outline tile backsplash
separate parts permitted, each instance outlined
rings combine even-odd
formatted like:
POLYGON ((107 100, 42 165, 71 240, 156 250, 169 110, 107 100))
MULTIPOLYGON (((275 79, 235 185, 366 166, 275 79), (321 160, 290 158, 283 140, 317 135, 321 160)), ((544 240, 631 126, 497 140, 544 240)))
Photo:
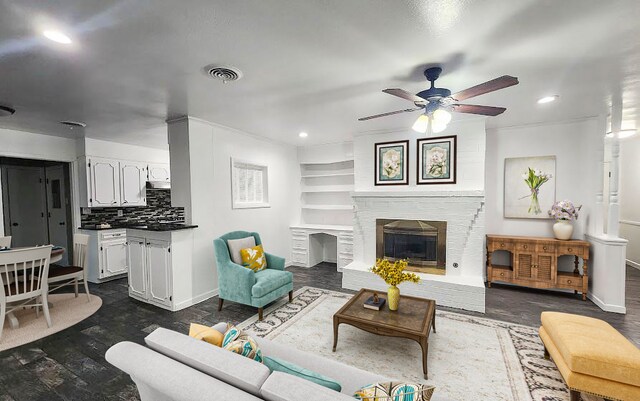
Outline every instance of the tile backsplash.
POLYGON ((90 214, 81 214, 81 226, 91 226, 103 223, 108 223, 112 225, 133 224, 153 222, 157 222, 161 220, 176 221, 184 221, 184 207, 171 207, 171 190, 168 189, 164 190, 147 190, 146 194, 147 202, 147 207, 121 207, 99 208, 90 208, 90 214), (122 211, 122 216, 118 216, 118 211, 122 211))

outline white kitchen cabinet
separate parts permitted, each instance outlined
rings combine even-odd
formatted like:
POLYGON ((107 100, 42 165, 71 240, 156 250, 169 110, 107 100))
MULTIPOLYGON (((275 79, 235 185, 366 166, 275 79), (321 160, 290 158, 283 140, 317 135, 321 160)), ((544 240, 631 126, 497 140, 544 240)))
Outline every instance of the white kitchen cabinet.
POLYGON ((170 164, 148 164, 147 175, 148 181, 170 181, 170 164))
POLYGON ((171 256, 170 258, 171 245, 169 241, 149 240, 146 244, 146 253, 149 289, 148 300, 153 303, 169 307, 171 306, 171 256))
POLYGON ((129 290, 130 296, 140 299, 146 300, 147 296, 147 279, 146 246, 145 239, 140 237, 129 237, 128 240, 127 255, 128 265, 130 266, 128 278, 129 284, 129 290))
POLYGON ((340 271, 353 260, 353 229, 351 226, 335 225, 303 224, 290 227, 292 238, 292 249, 291 260, 294 265, 305 267, 312 267, 326 259, 327 255, 325 249, 324 237, 315 238, 317 234, 324 234, 332 236, 336 238, 336 243, 335 250, 336 254, 337 270, 340 271))
POLYGON ((143 163, 127 161, 119 161, 120 169, 120 197, 119 202, 120 206, 146 206, 146 180, 147 176, 146 165, 143 163))
POLYGON ((119 161, 110 159, 94 158, 87 159, 88 175, 88 206, 93 207, 111 207, 120 205, 120 165, 119 161))
POLYGON ((159 232, 134 229, 128 229, 128 234, 129 296, 136 299, 162 308, 174 311, 185 308, 210 297, 214 294, 194 294, 194 272, 192 268, 193 234, 191 229, 159 232))
POLYGON ((109 229, 107 230, 80 230, 80 233, 86 234, 90 236, 88 248, 88 266, 87 271, 88 281, 95 283, 101 283, 116 278, 120 278, 127 273, 129 264, 127 258, 127 234, 125 229, 109 229))

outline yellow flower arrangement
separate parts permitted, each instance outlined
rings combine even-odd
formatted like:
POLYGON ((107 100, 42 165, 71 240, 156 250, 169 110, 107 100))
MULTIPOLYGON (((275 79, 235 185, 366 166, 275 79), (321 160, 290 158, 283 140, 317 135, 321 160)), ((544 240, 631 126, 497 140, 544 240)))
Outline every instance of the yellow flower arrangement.
POLYGON ((414 273, 404 271, 408 264, 407 260, 397 260, 392 263, 386 259, 377 259, 375 266, 369 270, 382 278, 389 286, 396 286, 403 282, 408 281, 415 283, 420 282, 420 277, 414 273))

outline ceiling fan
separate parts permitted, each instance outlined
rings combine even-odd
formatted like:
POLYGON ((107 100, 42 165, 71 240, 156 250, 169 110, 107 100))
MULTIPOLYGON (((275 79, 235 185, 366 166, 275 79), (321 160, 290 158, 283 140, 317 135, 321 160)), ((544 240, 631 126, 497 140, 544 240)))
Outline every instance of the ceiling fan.
POLYGON ((509 87, 519 83, 517 78, 507 75, 497 78, 452 94, 449 89, 435 87, 435 82, 439 77, 442 71, 441 67, 431 67, 424 70, 424 75, 431 84, 430 88, 415 94, 406 91, 398 88, 384 89, 383 92, 414 102, 415 107, 359 118, 359 122, 402 113, 424 110, 423 114, 417 119, 412 128, 419 132, 425 133, 430 126, 433 133, 437 133, 443 131, 451 119, 450 111, 462 113, 490 116, 496 116, 504 112, 507 108, 490 106, 463 104, 457 102, 477 96, 509 87))

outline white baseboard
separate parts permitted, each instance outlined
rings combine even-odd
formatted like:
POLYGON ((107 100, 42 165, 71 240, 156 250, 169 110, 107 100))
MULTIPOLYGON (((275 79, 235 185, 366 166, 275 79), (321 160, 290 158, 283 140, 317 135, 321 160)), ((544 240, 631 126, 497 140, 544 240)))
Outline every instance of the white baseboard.
POLYGON ((218 295, 219 295, 219 287, 214 289, 206 292, 188 300, 175 304, 173 310, 176 311, 181 310, 199 303, 218 295))
POLYGON ((626 264, 630 266, 639 270, 640 270, 640 263, 632 261, 628 259, 626 259, 626 264))
POLYGON ((621 306, 617 305, 613 305, 607 304, 605 303, 592 293, 587 293, 587 297, 599 307, 603 310, 609 312, 624 314, 626 314, 626 307, 621 306))

